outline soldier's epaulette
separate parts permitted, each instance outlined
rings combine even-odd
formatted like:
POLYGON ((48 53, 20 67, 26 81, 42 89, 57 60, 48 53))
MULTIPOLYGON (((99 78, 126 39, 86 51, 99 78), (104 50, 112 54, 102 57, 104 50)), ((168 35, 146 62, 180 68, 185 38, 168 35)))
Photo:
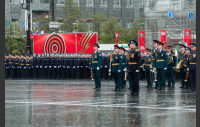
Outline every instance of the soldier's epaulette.
POLYGON ((138 49, 134 50, 138 52, 140 50, 138 49))
POLYGON ((117 54, 122 55, 120 53, 117 54))
POLYGON ((99 51, 98 51, 99 53, 101 52, 99 51))

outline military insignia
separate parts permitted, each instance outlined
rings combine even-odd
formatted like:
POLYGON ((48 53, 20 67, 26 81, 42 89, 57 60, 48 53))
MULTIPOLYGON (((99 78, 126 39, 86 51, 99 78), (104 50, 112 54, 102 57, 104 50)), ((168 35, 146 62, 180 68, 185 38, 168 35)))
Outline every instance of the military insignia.
POLYGON ((131 58, 134 58, 134 54, 131 54, 131 58))
POLYGON ((122 55, 121 58, 122 60, 122 55))
POLYGON ((163 54, 162 55, 163 57, 163 54))
POLYGON ((168 55, 168 53, 165 54, 168 55))
POLYGON ((118 57, 115 58, 118 59, 118 57))
POLYGON ((196 58, 196 54, 193 54, 193 58, 196 58))

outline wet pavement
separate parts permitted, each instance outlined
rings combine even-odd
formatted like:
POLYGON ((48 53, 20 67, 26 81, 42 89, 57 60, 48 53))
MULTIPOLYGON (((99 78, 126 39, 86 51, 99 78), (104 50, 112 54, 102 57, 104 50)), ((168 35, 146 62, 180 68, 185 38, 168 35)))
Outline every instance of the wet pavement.
POLYGON ((146 88, 146 81, 140 81, 140 92, 139 96, 131 96, 131 91, 125 90, 117 92, 113 91, 115 82, 102 80, 102 86, 101 90, 96 90, 92 89, 94 86, 94 82, 90 80, 5 80, 5 125, 8 127, 61 127, 69 126, 70 127, 196 127, 196 93, 193 91, 184 89, 180 89, 180 82, 176 82, 176 88, 167 88, 163 91, 155 90, 156 89, 150 90, 146 88))

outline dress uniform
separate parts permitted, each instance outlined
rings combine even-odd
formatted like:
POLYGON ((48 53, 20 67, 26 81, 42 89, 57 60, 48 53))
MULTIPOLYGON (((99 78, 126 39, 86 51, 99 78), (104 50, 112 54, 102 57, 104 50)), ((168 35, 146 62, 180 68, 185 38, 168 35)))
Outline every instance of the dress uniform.
POLYGON ((58 55, 59 55, 58 53, 56 57, 55 60, 55 65, 54 66, 56 70, 56 75, 57 79, 60 79, 60 68, 61 66, 60 61, 60 57, 58 55))
POLYGON ((56 54, 52 54, 51 61, 51 65, 50 63, 51 67, 51 74, 53 79, 57 78, 56 77, 56 72, 55 59, 54 55, 56 54))
POLYGON ((26 62, 24 58, 24 56, 22 56, 20 67, 21 71, 21 78, 24 79, 25 79, 25 71, 26 65, 25 67, 26 62))
MULTIPOLYGON (((151 55, 147 53, 147 55, 148 56, 144 57, 145 67, 144 66, 145 71, 145 75, 147 82, 147 87, 152 88, 152 76, 151 72, 152 68, 152 61, 153 59, 151 55)), ((151 51, 152 50, 147 48, 147 50, 146 48, 147 52, 149 52, 150 54, 151 51)))
POLYGON ((31 63, 29 58, 27 58, 26 63, 26 78, 29 79, 31 78, 31 74, 30 71, 31 67, 31 63))
POLYGON ((36 68, 37 64, 37 60, 36 53, 34 53, 33 56, 33 78, 36 79, 37 77, 37 66, 36 68))
MULTIPOLYGON (((154 68, 156 67, 154 66, 155 60, 157 56, 156 52, 158 51, 157 47, 153 47, 155 48, 151 50, 153 51, 150 53, 152 53, 153 61, 153 65, 152 66, 154 70, 155 84, 155 88, 157 89, 159 87, 157 77, 157 72, 154 68)), ((157 44, 158 41, 157 40, 153 40, 154 44, 157 44)))
POLYGON ((8 63, 9 71, 9 77, 12 78, 13 78, 13 71, 14 61, 10 53, 9 58, 10 56, 9 61, 9 65, 8 63))
POLYGON ((8 69, 9 67, 8 66, 9 62, 7 58, 7 55, 5 58, 5 77, 7 80, 8 76, 8 69))
MULTIPOLYGON (((165 70, 167 70, 168 62, 168 57, 167 52, 163 49, 161 48, 159 51, 159 47, 158 50, 156 53, 158 57, 156 59, 155 57, 154 66, 154 70, 155 68, 157 72, 157 76, 159 87, 161 88, 158 90, 165 90, 165 80, 166 76, 165 74, 165 70)), ((158 48, 159 46, 159 45, 163 46, 164 44, 161 42, 156 42, 158 43, 158 48)))
MULTIPOLYGON (((183 71, 184 71, 185 75, 189 74, 189 61, 190 61, 190 51, 192 50, 189 47, 186 47, 185 55, 183 57, 184 62, 183 62, 183 71), (188 52, 189 51, 189 52, 188 52)), ((186 80, 186 76, 184 81, 186 86, 186 89, 189 88, 190 82, 188 82, 189 81, 189 77, 187 78, 187 81, 185 81, 186 80)), ((189 75, 188 76, 189 76, 189 75)))
POLYGON ((87 76, 88 78, 87 74, 88 62, 88 57, 87 59, 86 55, 84 55, 83 62, 83 76, 86 80, 87 76))
POLYGON ((101 62, 102 70, 102 78, 106 79, 106 67, 105 69, 106 63, 106 57, 103 53, 102 56, 102 64, 101 62))
MULTIPOLYGON (((180 70, 181 84, 183 86, 179 87, 182 88, 186 87, 186 85, 184 81, 186 77, 186 73, 184 71, 183 66, 180 70)), ((183 56, 185 55, 185 50, 183 52, 179 52, 178 58, 178 62, 181 62, 179 61, 183 60, 183 56)), ((184 48, 185 49, 186 47, 186 46, 182 44, 181 43, 180 48, 184 48)))
MULTIPOLYGON (((113 91, 120 91, 120 90, 122 87, 122 82, 121 75, 122 75, 121 73, 123 69, 123 58, 120 54, 120 53, 117 52, 116 54, 116 52, 112 55, 111 60, 111 66, 112 64, 111 69, 111 71, 114 79, 115 85, 115 90, 113 91)), ((119 46, 115 45, 114 44, 114 48, 118 48, 119 50, 119 46)))
POLYGON ((112 79, 112 73, 109 77, 108 73, 109 74, 110 63, 111 57, 110 56, 110 52, 107 57, 106 63, 107 67, 106 70, 107 74, 106 75, 108 79, 112 79))
MULTIPOLYGON (((168 82, 168 86, 169 88, 172 84, 173 89, 175 86, 175 77, 174 72, 175 74, 174 69, 176 66, 177 62, 177 58, 174 53, 173 57, 173 61, 172 62, 168 64, 167 73, 168 82)), ((167 46, 169 50, 173 47, 171 46, 167 46)))
POLYGON ((141 56, 140 63, 139 62, 140 66, 139 79, 142 80, 145 78, 145 73, 142 68, 142 66, 145 62, 144 61, 144 52, 141 52, 141 56))
POLYGON ((69 79, 70 77, 70 57, 71 59, 70 55, 71 54, 67 55, 66 56, 66 62, 65 67, 66 65, 65 72, 66 78, 69 79))
POLYGON ((20 67, 19 69, 20 65, 20 61, 18 57, 18 54, 15 60, 15 76, 16 78, 20 78, 20 67))
POLYGON ((71 55, 69 62, 70 60, 70 65, 69 63, 70 67, 70 76, 73 80, 75 77, 75 73, 74 75, 75 71, 75 67, 74 62, 75 64, 75 59, 74 55, 71 55))
POLYGON ((47 70, 47 78, 50 79, 51 79, 52 71, 51 58, 50 54, 48 52, 47 54, 46 62, 47 70))
MULTIPOLYGON (((95 88, 93 89, 101 88, 101 65, 102 53, 101 55, 100 51, 97 50, 92 54, 91 67, 93 73, 93 77, 95 82, 95 88)), ((94 46, 94 47, 98 47, 99 49, 99 45, 95 43, 94 46)))
POLYGON ((67 60, 63 53, 61 55, 61 63, 60 61, 61 67, 61 78, 64 79, 65 79, 65 71, 67 70, 65 70, 67 67, 68 66, 64 64, 67 64, 67 60))
POLYGON ((42 73, 42 78, 46 79, 46 67, 47 69, 46 62, 46 58, 44 53, 43 52, 41 59, 42 73))
POLYGON ((140 58, 140 53, 133 48, 132 45, 135 45, 135 47, 137 46, 137 42, 134 40, 130 40, 130 47, 131 49, 127 54, 126 58, 127 62, 127 66, 129 77, 130 82, 128 82, 132 85, 130 85, 132 89, 131 95, 138 95, 139 93, 139 74, 140 64, 139 66, 140 58))
MULTIPOLYGON (((127 65, 126 60, 126 55, 123 53, 124 54, 120 53, 120 59, 122 59, 122 65, 121 74, 121 78, 122 88, 125 88, 126 86, 125 72, 126 70, 127 65)), ((125 53, 126 50, 122 47, 120 47, 120 50, 123 50, 125 53)))
POLYGON ((189 72, 190 78, 191 90, 195 90, 196 88, 196 44, 192 43, 191 45, 191 49, 195 48, 195 50, 192 50, 190 54, 189 65, 189 72))
POLYGON ((43 69, 42 64, 42 60, 39 52, 37 59, 37 63, 38 71, 38 78, 41 79, 43 75, 42 72, 42 67, 43 69))

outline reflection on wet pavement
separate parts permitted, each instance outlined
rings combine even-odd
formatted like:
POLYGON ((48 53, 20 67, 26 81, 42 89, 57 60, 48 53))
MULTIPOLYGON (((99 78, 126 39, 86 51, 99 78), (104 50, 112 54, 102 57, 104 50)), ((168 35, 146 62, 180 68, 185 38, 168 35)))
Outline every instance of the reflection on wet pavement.
POLYGON ((176 82, 176 88, 166 88, 164 91, 146 89, 146 81, 140 81, 140 93, 138 97, 130 95, 132 91, 126 90, 117 92, 113 91, 114 87, 114 81, 102 81, 102 88, 98 90, 91 89, 94 87, 94 82, 89 80, 23 80, 25 81, 17 80, 6 80, 5 83, 5 124, 9 127, 13 126, 14 127, 21 126, 25 127, 29 126, 34 127, 53 127, 57 126, 61 127, 65 126, 82 127, 155 127, 196 127, 196 93, 189 90, 179 88, 180 82, 176 82))

